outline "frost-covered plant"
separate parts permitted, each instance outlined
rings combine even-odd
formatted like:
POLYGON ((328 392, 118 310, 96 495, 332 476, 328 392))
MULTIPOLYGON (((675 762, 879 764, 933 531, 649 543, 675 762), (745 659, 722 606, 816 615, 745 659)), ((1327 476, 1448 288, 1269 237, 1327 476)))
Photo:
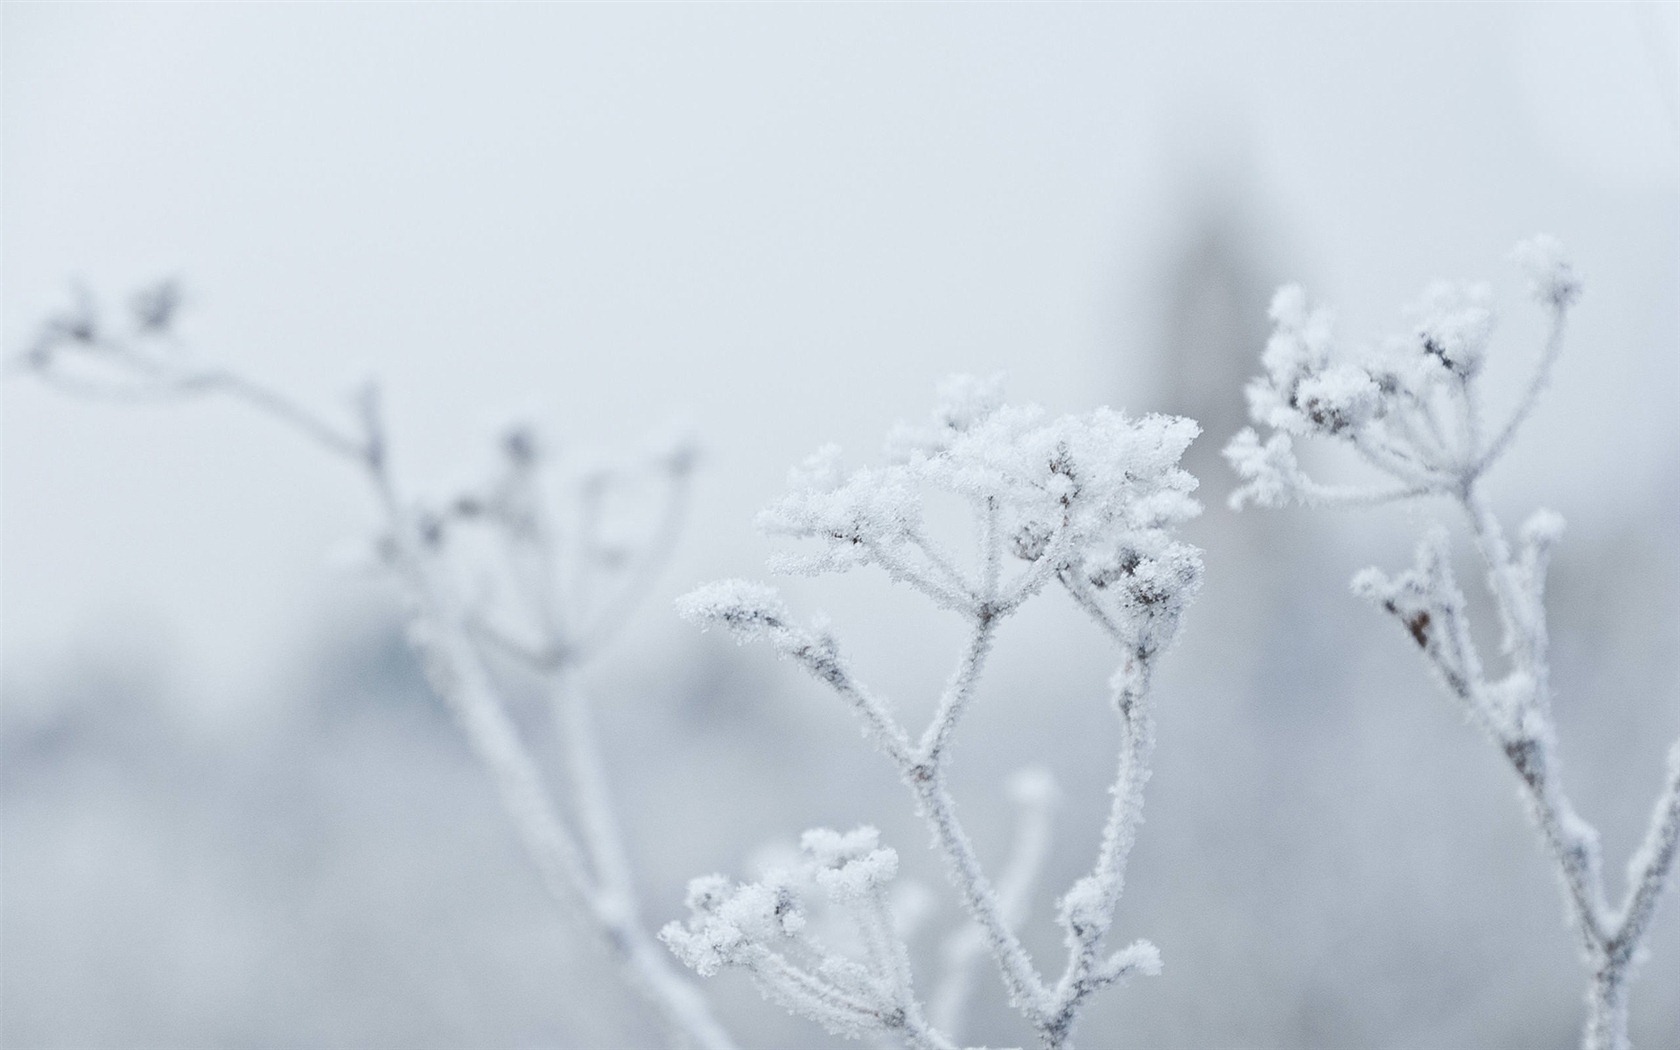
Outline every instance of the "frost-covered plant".
POLYGON ((734 1045, 697 989, 671 962, 641 918, 608 790, 581 672, 611 639, 664 560, 681 520, 694 453, 687 441, 668 442, 634 463, 559 475, 535 432, 519 425, 502 434, 496 471, 486 483, 442 501, 411 500, 397 486, 377 386, 362 388, 349 426, 334 422, 266 386, 197 357, 172 334, 181 296, 171 283, 137 295, 124 325, 112 331, 85 292, 70 310, 49 320, 20 363, 47 382, 75 394, 123 400, 170 400, 205 394, 225 394, 287 424, 362 473, 382 521, 373 558, 399 585, 408 606, 409 634, 437 691, 490 776, 524 848, 550 894, 599 933, 626 981, 650 1004, 673 1042, 721 1049, 734 1045), (563 754, 565 790, 553 793, 512 716, 496 666, 511 661, 539 680, 563 754), (608 519, 626 498, 651 491, 659 504, 650 527, 626 531, 608 519))
MULTIPOLYGON (((888 436, 886 465, 847 471, 835 446, 822 448, 791 473, 792 492, 761 512, 757 525, 769 535, 817 541, 817 551, 775 558, 779 571, 817 575, 873 565, 966 621, 969 634, 929 723, 913 736, 887 701, 865 685, 825 626, 800 626, 771 587, 739 580, 712 583, 679 600, 682 614, 704 625, 722 625, 741 641, 760 640, 810 673, 848 705, 907 786, 980 942, 994 959, 1010 1002, 1049 1048, 1070 1046, 1076 1021, 1091 995, 1134 974, 1159 972, 1158 950, 1141 939, 1120 950, 1105 949, 1140 815, 1153 740, 1149 708, 1151 672, 1201 581, 1200 553, 1174 537, 1175 527, 1198 513, 1193 480, 1177 463, 1199 428, 1188 419, 1154 416, 1135 421, 1107 408, 1049 420, 1039 408, 1004 405, 998 383, 957 376, 943 385, 934 417, 923 426, 899 426, 888 436), (953 734, 971 703, 1001 622, 1052 585, 1059 585, 1116 645, 1120 661, 1110 685, 1121 738, 1111 803, 1095 864, 1060 899, 1058 913, 1068 954, 1062 974, 1052 982, 1042 977, 1015 932, 1048 832, 1041 815, 1053 790, 1042 773, 1017 779, 1013 787, 1026 812, 1009 874, 994 886, 961 823, 945 777, 953 734), (930 492, 954 493, 973 514, 977 553, 969 563, 935 541, 925 522, 924 497, 930 492)), ((716 875, 692 883, 688 923, 668 925, 661 935, 683 961, 705 975, 729 965, 746 970, 767 997, 844 1035, 895 1038, 916 1047, 952 1046, 957 1035, 931 1025, 912 989, 905 945, 895 933, 880 889, 897 865, 870 830, 845 836, 822 830, 806 833, 807 867, 736 888, 716 875), (812 884, 854 916, 868 947, 862 963, 802 936, 802 887, 812 884)), ((953 1026, 966 996, 976 936, 964 931, 945 952, 950 971, 936 1000, 943 1024, 953 1026)))
POLYGON ((1364 352, 1345 352, 1333 339, 1328 312, 1309 308, 1299 287, 1279 291, 1270 312, 1276 328, 1262 356, 1265 372, 1247 388, 1252 420, 1273 432, 1264 441, 1250 428, 1232 439, 1225 454, 1245 483, 1232 495, 1232 505, 1371 505, 1437 495, 1455 502, 1466 516, 1503 629, 1504 675, 1489 679, 1471 635, 1462 594, 1451 571, 1446 530, 1433 527, 1420 543, 1414 568, 1393 578, 1370 568, 1353 579, 1353 590, 1394 616, 1468 715, 1501 749, 1521 782, 1528 808, 1560 875, 1569 920, 1582 942, 1590 979, 1583 1047, 1599 1050, 1627 1047, 1628 983, 1680 844, 1680 741, 1675 742, 1642 845, 1629 861, 1625 895, 1615 908, 1607 902, 1597 831, 1577 814, 1561 782, 1551 698, 1544 587, 1547 564, 1563 527, 1559 515, 1541 509, 1522 526, 1513 549, 1483 489, 1482 478, 1506 450, 1539 398, 1561 349, 1565 320, 1582 284, 1556 240, 1540 236, 1518 246, 1513 256, 1529 276, 1532 295, 1549 314, 1550 329, 1538 366, 1514 412, 1494 430, 1487 430, 1478 380, 1495 323, 1486 286, 1434 285, 1418 306, 1411 331, 1364 352), (1390 482, 1370 487, 1328 486, 1306 477, 1294 456, 1293 440, 1324 437, 1350 448, 1390 482))

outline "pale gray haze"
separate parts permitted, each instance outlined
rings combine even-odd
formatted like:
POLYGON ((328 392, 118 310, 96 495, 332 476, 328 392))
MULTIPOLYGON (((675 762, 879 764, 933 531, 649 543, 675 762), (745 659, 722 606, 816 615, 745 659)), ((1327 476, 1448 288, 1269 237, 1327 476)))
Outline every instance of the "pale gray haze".
MULTIPOLYGON (((1579 948, 1594 913, 1560 911, 1558 873, 1486 728, 1474 682, 1459 706, 1435 679, 1458 666, 1348 591, 1350 577, 1391 606, 1432 523, 1455 530, 1427 554, 1456 566, 1470 635, 1493 658, 1511 594, 1486 595, 1475 539, 1449 498, 1354 510, 1229 508, 1240 479, 1218 452, 1250 421, 1243 386, 1263 373, 1293 405, 1268 339, 1277 323, 1306 372, 1324 366, 1303 301, 1333 307, 1338 340, 1376 345, 1433 280, 1484 281, 1496 328, 1472 365, 1493 422, 1521 406, 1554 322, 1570 307, 1551 379, 1485 481, 1485 498, 1512 532, 1540 506, 1562 515, 1543 604, 1515 619, 1549 646, 1550 714, 1573 805, 1598 830, 1613 904, 1680 728, 1680 5, 8 3, 0 11, 0 409, 0 805, 0 1046, 637 1046, 687 1029, 695 1045, 792 1046, 895 1044, 1129 1047, 1574 1047, 1586 1015, 1579 948), (472 735, 473 705, 429 686, 404 638, 405 602, 369 555, 392 515, 356 471, 245 403, 213 396, 134 404, 65 396, 20 366, 47 321, 90 293, 111 317, 160 278, 183 290, 174 339, 349 429, 361 383, 379 379, 392 473, 407 496, 442 501, 492 472, 508 425, 530 423, 569 471, 658 452, 687 494, 670 549, 620 629, 582 664, 628 865, 621 886, 594 853, 598 881, 635 898, 657 1009, 647 1008, 601 945, 627 913, 557 907, 537 825, 505 813, 523 767, 472 735), (1140 443, 1107 464, 1113 499, 1077 542, 1113 545, 1171 577, 1169 614, 1053 587, 1035 519, 962 516, 997 494, 961 472, 879 477, 949 490, 927 519, 978 549, 977 574, 893 561, 902 507, 835 510, 841 467, 810 453, 835 442, 849 470, 874 463, 895 422, 989 420, 1003 401, 1045 409, 973 454, 988 464, 1043 441, 1140 443), (712 919, 774 900, 806 830, 813 835, 799 876, 906 952, 881 954, 881 1009, 805 1003, 781 970, 718 939, 807 935, 712 919), (940 795, 947 781, 984 866, 1038 871, 988 922, 940 795), (978 629, 985 676, 945 687, 969 617, 978 629), (851 573, 774 576, 765 559, 789 550, 851 573), (1076 994, 1034 984, 1028 954, 1046 974, 1108 974, 1076 994), (1201 437, 1165 423, 1121 423, 1099 407, 1196 418, 1201 437), (878 718, 852 670, 903 711, 906 733, 878 718), (1093 914, 1114 957, 1062 943, 1093 914), (1175 463, 1200 479, 1194 520, 1183 496, 1175 463), (1560 283, 1531 298, 1537 251, 1560 283), (831 627, 851 670, 826 664, 831 627)), ((1630 993, 1634 1046, 1680 1045, 1680 887, 1669 887, 1630 993)), ((1236 457, 1259 503, 1315 495, 1259 434, 1236 457)), ((495 671, 539 772, 572 767, 543 733, 537 686, 495 671)), ((1333 485, 1373 481, 1357 457, 1298 442, 1306 473, 1333 485)), ((1339 372, 1325 388, 1366 415, 1378 410, 1339 372)), ((422 620, 437 613, 418 568, 405 584, 422 620)), ((922 435, 915 455, 945 456, 955 438, 922 435)))

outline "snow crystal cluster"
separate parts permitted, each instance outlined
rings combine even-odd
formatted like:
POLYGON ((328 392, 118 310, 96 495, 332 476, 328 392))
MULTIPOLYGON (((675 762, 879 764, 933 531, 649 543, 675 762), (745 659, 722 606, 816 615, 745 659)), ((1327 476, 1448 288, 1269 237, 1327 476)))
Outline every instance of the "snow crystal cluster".
MULTIPOLYGON (((911 735, 889 703, 861 681, 827 628, 799 626, 773 588, 734 579, 703 586, 679 601, 679 612, 704 626, 722 626, 740 641, 762 641, 812 674, 850 706, 912 793, 970 921, 949 940, 936 1014, 947 1030, 959 1025, 974 958, 990 953, 1010 1000, 1048 1047, 1066 1047, 1087 997, 1132 975, 1159 972, 1159 952, 1142 940, 1118 951, 1105 950, 1140 812, 1153 738, 1148 706, 1150 671, 1201 583, 1201 553, 1176 537, 1176 528, 1199 512, 1193 478, 1177 464, 1199 429, 1191 420, 1156 415, 1134 420, 1108 408, 1050 419, 1039 407, 1006 405, 998 381, 961 376, 944 383, 931 419, 891 430, 883 464, 848 469, 837 446, 825 446, 791 472, 789 493, 760 513, 756 524, 768 535, 815 542, 816 550, 777 555, 772 567, 787 573, 822 574, 872 566, 968 621, 969 635, 928 725, 911 735), (1069 958, 1059 980, 1045 981, 1015 933, 1044 855, 1053 785, 1043 774, 1019 776, 1008 788, 1023 812, 1015 857, 997 884, 984 873, 944 780, 949 743, 974 694, 1000 621, 1054 584, 1106 633, 1120 654, 1111 700, 1120 722, 1120 765, 1096 862, 1065 896, 1059 911, 1069 958), (930 527, 926 501, 936 492, 969 508, 975 537, 972 552, 940 542, 930 527)), ((667 927, 664 937, 680 958, 704 975, 727 965, 744 966, 770 997, 849 1036, 891 1030, 910 1045, 948 1045, 954 1034, 930 1026, 911 992, 902 943, 875 953, 866 969, 828 955, 812 968, 796 969, 770 946, 799 936, 802 921, 787 876, 737 888, 715 878, 695 882, 688 925, 667 927)), ((866 837, 807 834, 813 882, 836 904, 876 901, 897 860, 866 837)), ((873 930, 891 939, 893 924, 880 917, 873 930)))

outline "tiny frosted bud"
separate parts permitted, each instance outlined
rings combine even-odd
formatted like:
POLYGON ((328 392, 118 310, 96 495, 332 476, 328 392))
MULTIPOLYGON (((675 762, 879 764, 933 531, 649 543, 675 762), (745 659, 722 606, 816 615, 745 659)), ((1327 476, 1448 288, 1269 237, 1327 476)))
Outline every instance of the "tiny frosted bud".
POLYGON ((842 459, 842 451, 839 445, 830 443, 822 446, 789 471, 788 479, 790 489, 820 492, 832 492, 840 488, 846 480, 842 459))
POLYGON ((1530 281, 1530 293, 1541 302, 1561 308, 1571 305, 1579 298, 1583 286, 1582 279, 1567 257, 1563 245, 1555 238, 1541 233, 1519 243, 1512 251, 1512 257, 1528 276, 1530 281))
POLYGON ((1011 539, 1011 553, 1018 559, 1029 562, 1037 561, 1045 552, 1054 531, 1047 525, 1039 522, 1027 522, 1017 529, 1011 539))
POLYGON ((1473 376, 1481 370, 1495 321, 1491 305, 1491 289, 1485 284, 1457 284, 1449 282, 1437 282, 1425 291, 1423 298, 1411 311, 1416 318, 1419 346, 1429 362, 1462 376, 1473 376))
POLYGON ((1273 296, 1268 313, 1269 318, 1278 326, 1289 328, 1299 328, 1305 324, 1308 316, 1307 298, 1303 288, 1296 284, 1281 286, 1273 296))
POLYGON ((684 905, 697 912, 714 912, 727 897, 729 887, 728 879, 719 873, 690 879, 684 905))
POLYGON ((1246 428, 1236 435, 1223 451, 1223 455, 1245 482, 1228 499, 1233 510, 1240 510, 1249 503, 1270 507, 1287 505, 1295 496, 1300 472, 1289 435, 1280 433, 1272 435, 1263 445, 1254 429, 1246 428))
POLYGON ((1380 406, 1379 392, 1376 384, 1364 369, 1349 365, 1336 365, 1304 378, 1298 385, 1295 396, 1298 409, 1318 428, 1331 434, 1361 427, 1377 414, 1380 406))
POLYGON ((801 847, 815 865, 814 880, 834 901, 841 902, 859 899, 892 880, 898 871, 898 857, 894 849, 879 847, 879 833, 874 827, 862 826, 844 834, 825 828, 808 830, 801 838, 801 847))
POLYGON ((1387 600, 1395 589, 1392 581, 1380 570, 1374 567, 1369 567, 1355 574, 1350 585, 1352 591, 1356 596, 1371 602, 1380 603, 1387 600))
POLYGON ((1003 377, 1000 373, 984 379, 971 375, 959 374, 948 377, 939 384, 936 391, 938 417, 953 430, 965 431, 994 414, 1003 406, 1003 377))
POLYGON ((1565 527, 1565 521, 1561 515, 1548 509, 1540 509, 1531 515, 1523 525, 1521 531, 1521 538, 1525 545, 1543 549, 1554 546, 1561 537, 1565 527))
POLYGON ((1104 919, 1105 895, 1103 881, 1089 874, 1076 881, 1063 897, 1059 905, 1060 922, 1077 937, 1082 939, 1095 935, 1104 919))
POLYGON ((801 837, 801 847, 816 863, 826 866, 838 866, 878 848, 879 834, 876 828, 865 825, 843 834, 828 828, 808 829, 801 837))

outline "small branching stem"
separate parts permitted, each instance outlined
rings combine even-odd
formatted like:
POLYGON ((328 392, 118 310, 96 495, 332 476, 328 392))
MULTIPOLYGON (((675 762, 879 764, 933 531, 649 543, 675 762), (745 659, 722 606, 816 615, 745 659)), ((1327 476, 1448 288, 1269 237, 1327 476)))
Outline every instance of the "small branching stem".
MULTIPOLYGON (((110 399, 168 399, 219 393, 246 404, 357 467, 365 477, 386 527, 385 558, 411 606, 411 636, 432 684, 466 736, 470 748, 486 770, 519 841, 548 893, 568 911, 584 916, 613 953, 628 983, 652 1006, 670 1037, 679 1045, 720 1050, 734 1046, 696 989, 675 970, 667 953, 643 930, 609 802, 585 699, 572 680, 574 647, 556 641, 564 630, 545 582, 552 578, 552 546, 540 522, 510 539, 507 552, 517 582, 534 589, 546 641, 536 647, 473 608, 457 591, 419 514, 404 502, 394 483, 377 389, 366 386, 357 401, 359 430, 344 430, 287 396, 228 370, 196 365, 184 358, 146 353, 122 340, 104 338, 90 325, 70 342, 121 373, 121 380, 86 381, 62 373, 54 367, 54 343, 45 343, 28 361, 40 378, 71 393, 110 399), (485 647, 509 655, 550 675, 582 834, 572 832, 510 716, 485 659, 485 647), (520 561, 534 552, 536 563, 520 561)), ((656 564, 680 505, 669 516, 650 558, 656 564)), ((644 584, 648 564, 643 562, 623 597, 630 598, 644 584)), ((615 624, 620 610, 614 607, 601 625, 603 634, 615 624)))

